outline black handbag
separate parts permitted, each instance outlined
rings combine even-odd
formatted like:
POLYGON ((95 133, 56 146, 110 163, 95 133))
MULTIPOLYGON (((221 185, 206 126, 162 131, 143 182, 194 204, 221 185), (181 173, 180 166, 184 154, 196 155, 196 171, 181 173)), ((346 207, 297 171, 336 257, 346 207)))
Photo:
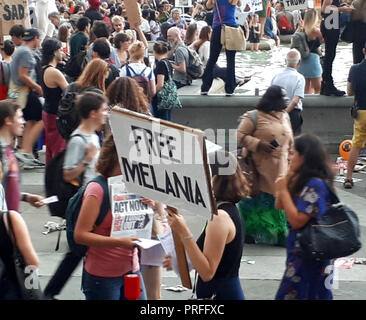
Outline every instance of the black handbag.
POLYGON ((19 250, 16 244, 16 239, 9 213, 7 211, 7 219, 9 227, 9 231, 13 242, 13 257, 15 270, 18 284, 19 284, 20 291, 24 300, 43 300, 44 296, 40 286, 39 280, 35 270, 32 272, 28 269, 23 256, 19 250))
POLYGON ((341 203, 335 193, 328 187, 330 194, 330 204, 327 210, 320 219, 313 218, 307 223, 305 227, 298 232, 297 237, 299 244, 302 257, 307 260, 323 261, 348 256, 359 250, 361 246, 359 223, 357 215, 351 208, 341 203))

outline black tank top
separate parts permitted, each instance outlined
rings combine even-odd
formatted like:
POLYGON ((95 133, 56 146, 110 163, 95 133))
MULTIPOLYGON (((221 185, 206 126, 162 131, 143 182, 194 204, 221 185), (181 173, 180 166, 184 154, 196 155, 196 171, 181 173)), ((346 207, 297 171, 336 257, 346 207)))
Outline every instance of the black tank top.
POLYGON ((318 53, 318 49, 321 45, 321 40, 318 38, 317 38, 313 40, 308 40, 308 39, 306 36, 307 41, 310 51, 310 52, 314 53, 318 53))
MULTIPOLYGON (((12 256, 13 256, 13 245, 11 240, 8 234, 6 227, 5 228, 4 217, 5 213, 4 212, 0 212, 0 256, 2 260, 5 265, 6 270, 10 279, 15 279, 16 277, 14 264, 12 256)), ((6 217, 9 218, 9 216, 6 217)))
MULTIPOLYGON (((244 238, 244 224, 240 214, 235 204, 231 203, 223 203, 217 207, 227 212, 232 220, 234 224, 236 229, 236 233, 234 239, 230 243, 226 244, 221 260, 219 264, 216 272, 213 278, 210 282, 220 279, 237 277, 239 272, 243 248, 244 238)), ((204 230, 198 239, 197 242, 198 247, 203 251, 204 244, 206 235, 204 230)))
POLYGON ((43 106, 43 110, 48 113, 53 114, 57 114, 59 103, 62 97, 62 92, 61 88, 57 87, 57 88, 48 88, 44 82, 44 74, 46 70, 50 67, 54 67, 50 65, 49 65, 42 68, 41 79, 41 83, 44 94, 45 102, 43 106))

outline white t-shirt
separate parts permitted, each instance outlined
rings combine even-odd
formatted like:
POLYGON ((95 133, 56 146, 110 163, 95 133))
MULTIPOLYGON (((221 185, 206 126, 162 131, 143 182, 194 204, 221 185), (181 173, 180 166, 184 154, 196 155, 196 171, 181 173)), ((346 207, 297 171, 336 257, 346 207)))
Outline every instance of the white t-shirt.
POLYGON ((277 85, 283 87, 287 91, 287 95, 290 101, 296 96, 300 97, 299 103, 295 107, 295 109, 303 110, 302 103, 302 99, 304 98, 305 84, 305 79, 303 75, 298 72, 293 68, 287 67, 283 72, 275 76, 272 80, 271 85, 277 85))
MULTIPOLYGON (((154 73, 153 73, 151 68, 142 63, 129 63, 128 65, 130 69, 130 73, 132 77, 136 75, 142 75, 151 80, 155 81, 155 78, 154 73)), ((120 73, 120 77, 128 76, 126 66, 125 66, 121 69, 120 73)))

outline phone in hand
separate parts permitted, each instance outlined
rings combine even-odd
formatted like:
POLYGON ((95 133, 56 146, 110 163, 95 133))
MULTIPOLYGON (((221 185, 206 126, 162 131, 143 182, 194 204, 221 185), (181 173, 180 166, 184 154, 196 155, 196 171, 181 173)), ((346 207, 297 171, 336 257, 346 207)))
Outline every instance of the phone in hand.
POLYGON ((273 147, 277 148, 279 145, 276 139, 272 140, 270 143, 273 147))

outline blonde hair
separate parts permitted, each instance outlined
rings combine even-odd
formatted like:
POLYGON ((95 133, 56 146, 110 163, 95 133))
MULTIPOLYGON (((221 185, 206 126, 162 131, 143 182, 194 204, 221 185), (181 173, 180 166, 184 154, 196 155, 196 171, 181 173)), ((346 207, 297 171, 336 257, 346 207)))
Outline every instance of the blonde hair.
POLYGON ((95 87, 105 92, 105 81, 108 75, 109 67, 108 63, 101 59, 96 58, 93 59, 87 64, 82 73, 76 81, 78 86, 82 88, 95 87))
POLYGON ((112 23, 117 23, 119 22, 124 23, 125 21, 125 19, 123 17, 115 15, 114 17, 113 15, 112 21, 111 19, 112 23))
POLYGON ((136 41, 135 43, 131 44, 128 50, 130 57, 131 58, 135 60, 139 60, 143 58, 145 54, 145 45, 140 41, 136 41))
POLYGON ((307 35, 309 35, 313 29, 317 24, 318 20, 318 14, 316 10, 314 9, 308 9, 305 14, 304 21, 304 30, 307 35))

